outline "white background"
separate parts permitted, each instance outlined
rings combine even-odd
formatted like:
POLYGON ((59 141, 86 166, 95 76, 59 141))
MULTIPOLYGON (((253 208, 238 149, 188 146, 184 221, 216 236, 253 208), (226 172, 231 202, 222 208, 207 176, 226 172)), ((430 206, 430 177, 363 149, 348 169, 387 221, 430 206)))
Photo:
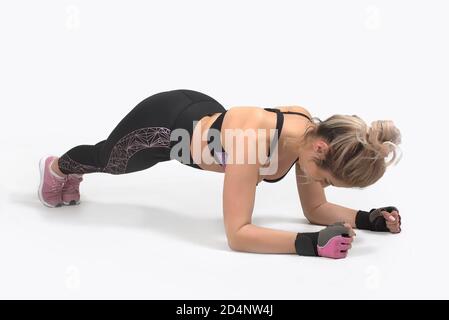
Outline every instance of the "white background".
MULTIPOLYGON (((446 206, 448 101, 448 1, 205 1, 2 1, 0 5, 0 100, 1 115, 0 244, 0 298, 79 298, 220 299, 411 298, 448 298, 448 211, 446 206), (222 174, 197 170, 170 160, 148 170, 120 176, 98 173, 86 175, 81 187, 82 205, 52 209, 43 206, 36 197, 39 182, 38 161, 44 154, 60 155, 78 144, 94 144, 107 137, 120 120, 141 100, 154 93, 179 88, 199 90, 219 100, 226 108, 241 105, 268 107, 285 104, 301 104, 322 120, 335 113, 359 115, 368 122, 379 119, 392 119, 402 132, 403 159, 378 182, 365 190, 326 188, 327 200, 359 210, 395 204, 403 216, 403 232, 399 235, 359 232, 347 260, 232 252, 227 246, 222 220, 222 174)), ((320 230, 319 226, 309 225, 301 213, 293 169, 285 179, 275 184, 259 183, 253 222, 260 225, 294 231, 320 230)))

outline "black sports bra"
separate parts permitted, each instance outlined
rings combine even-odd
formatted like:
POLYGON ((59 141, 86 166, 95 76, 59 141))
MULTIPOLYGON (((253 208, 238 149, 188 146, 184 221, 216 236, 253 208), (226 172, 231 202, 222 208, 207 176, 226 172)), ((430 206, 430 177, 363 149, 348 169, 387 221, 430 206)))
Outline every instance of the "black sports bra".
MULTIPOLYGON (((295 114, 300 115, 305 117, 312 122, 311 118, 305 114, 300 112, 287 111, 283 112, 276 108, 265 108, 263 109, 271 112, 275 112, 277 115, 276 127, 277 131, 277 139, 273 139, 268 150, 268 159, 270 156, 270 152, 275 148, 276 144, 280 137, 283 126, 284 120, 284 114, 295 114)), ((226 111, 222 112, 211 125, 210 128, 217 129, 220 133, 221 131, 222 124, 226 111)), ((292 164, 285 174, 279 178, 271 180, 267 179, 262 180, 271 183, 277 182, 284 178, 286 174, 290 171, 291 167, 299 160, 299 156, 292 164)), ((214 150, 211 146, 211 141, 213 141, 213 138, 211 139, 212 136, 209 130, 208 135, 208 145, 212 156, 214 156, 214 150)), ((226 154, 223 148, 221 144, 221 155, 226 154)))

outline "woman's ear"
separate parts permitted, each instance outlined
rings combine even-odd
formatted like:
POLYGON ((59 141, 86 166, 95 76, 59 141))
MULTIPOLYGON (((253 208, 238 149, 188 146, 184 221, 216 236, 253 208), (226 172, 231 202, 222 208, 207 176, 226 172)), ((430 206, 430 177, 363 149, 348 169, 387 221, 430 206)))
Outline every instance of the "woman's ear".
POLYGON ((323 140, 321 139, 317 139, 313 144, 313 151, 321 157, 319 158, 324 158, 329 148, 328 144, 323 140))

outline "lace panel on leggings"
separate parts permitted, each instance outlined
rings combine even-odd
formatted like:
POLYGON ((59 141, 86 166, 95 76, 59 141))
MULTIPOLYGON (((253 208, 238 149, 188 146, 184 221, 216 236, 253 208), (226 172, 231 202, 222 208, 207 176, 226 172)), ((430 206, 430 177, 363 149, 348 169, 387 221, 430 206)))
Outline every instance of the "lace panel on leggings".
POLYGON ((129 159, 136 153, 141 150, 156 147, 163 147, 170 148, 170 137, 171 129, 164 127, 149 127, 138 129, 121 138, 113 147, 107 164, 104 168, 79 163, 71 158, 66 152, 59 160, 59 167, 67 172, 81 174, 95 172, 105 172, 113 174, 121 174, 125 173, 129 159))

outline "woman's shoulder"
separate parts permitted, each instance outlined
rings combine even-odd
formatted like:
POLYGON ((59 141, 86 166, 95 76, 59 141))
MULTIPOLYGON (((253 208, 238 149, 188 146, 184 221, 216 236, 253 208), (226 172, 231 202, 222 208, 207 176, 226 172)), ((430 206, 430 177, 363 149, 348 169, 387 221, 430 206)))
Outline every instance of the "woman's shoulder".
POLYGON ((262 125, 266 122, 266 112, 263 107, 253 106, 233 106, 226 111, 226 117, 227 127, 242 128, 260 127, 262 125))

